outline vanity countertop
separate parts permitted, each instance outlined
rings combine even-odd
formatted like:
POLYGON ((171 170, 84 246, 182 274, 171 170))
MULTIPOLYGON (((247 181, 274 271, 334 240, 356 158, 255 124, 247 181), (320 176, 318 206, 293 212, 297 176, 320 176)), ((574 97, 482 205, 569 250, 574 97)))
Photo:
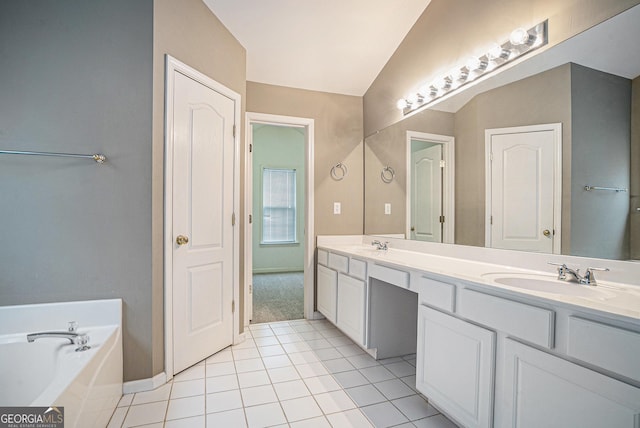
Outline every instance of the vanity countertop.
MULTIPOLYGON (((369 243, 378 237, 357 236, 344 237, 318 237, 318 248, 337 253, 400 269, 425 272, 471 282, 482 288, 520 296, 533 297, 572 308, 586 308, 600 312, 606 315, 614 315, 636 324, 640 323, 640 287, 601 279, 607 275, 601 272, 595 272, 599 284, 594 287, 571 282, 558 280, 553 266, 548 266, 545 271, 513 266, 508 257, 495 259, 502 262, 477 261, 462 254, 458 257, 438 255, 431 251, 397 248, 390 242, 388 250, 378 250, 369 243)), ((516 253, 515 257, 526 258, 528 253, 504 251, 504 253, 516 253)), ((557 258, 562 256, 547 255, 546 258, 557 258)), ((402 240, 397 240, 398 246, 403 246, 402 240)), ((563 259, 579 259, 564 256, 563 259)), ((478 250, 493 251, 490 249, 474 249, 478 250)))

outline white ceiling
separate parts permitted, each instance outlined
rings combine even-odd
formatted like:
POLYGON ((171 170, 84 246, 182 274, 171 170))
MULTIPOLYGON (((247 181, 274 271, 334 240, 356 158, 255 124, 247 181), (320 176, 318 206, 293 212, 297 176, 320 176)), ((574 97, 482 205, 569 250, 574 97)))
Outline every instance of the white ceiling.
POLYGON ((431 0, 203 0, 206 4, 247 50, 247 80, 257 82, 305 89, 359 96, 363 95, 431 0))

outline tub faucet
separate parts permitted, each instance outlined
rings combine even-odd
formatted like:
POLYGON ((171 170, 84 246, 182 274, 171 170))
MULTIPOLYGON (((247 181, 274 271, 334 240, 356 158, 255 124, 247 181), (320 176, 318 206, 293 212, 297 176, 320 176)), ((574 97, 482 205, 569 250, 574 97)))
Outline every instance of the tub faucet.
POLYGON ((79 352, 87 350, 91 348, 87 344, 89 340, 89 336, 86 334, 81 334, 76 332, 77 328, 77 322, 69 322, 68 331, 52 331, 32 333, 27 335, 27 340, 29 343, 33 342, 37 339, 44 338, 57 338, 68 339, 70 343, 78 346, 74 351, 79 352))
POLYGON ((387 250, 388 248, 388 241, 385 241, 383 244, 382 242, 378 240, 373 240, 375 241, 372 241, 371 245, 376 247, 377 250, 387 250))

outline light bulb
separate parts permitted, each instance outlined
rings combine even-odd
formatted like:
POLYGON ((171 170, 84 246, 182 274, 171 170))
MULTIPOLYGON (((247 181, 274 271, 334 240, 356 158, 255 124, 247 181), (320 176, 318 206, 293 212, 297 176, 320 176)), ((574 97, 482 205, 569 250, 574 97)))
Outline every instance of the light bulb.
POLYGON ((467 62, 466 66, 469 71, 469 72, 477 70, 485 70, 488 64, 486 61, 482 61, 480 58, 476 57, 470 57, 467 62))
POLYGON ((434 86, 444 91, 448 91, 451 87, 452 80, 451 77, 447 76, 439 79, 434 82, 434 86))
POLYGON ((527 31, 523 28, 517 28, 511 33, 510 37, 510 41, 512 45, 516 46, 524 44, 529 44, 533 42, 533 40, 530 40, 530 36, 527 31))
POLYGON ((407 100, 403 99, 399 99, 396 105, 399 110, 403 110, 408 107, 409 107, 407 100))
POLYGON ((461 83, 467 80, 469 76, 469 71, 465 68, 461 68, 452 72, 451 75, 453 78, 454 82, 459 82, 461 83))
POLYGON ((425 84, 420 88, 419 93, 426 97, 432 98, 436 96, 438 92, 438 89, 431 84, 425 84))
POLYGON ((416 93, 412 94, 407 97, 407 102, 411 105, 417 104, 420 100, 421 102, 421 97, 416 93))
POLYGON ((511 53, 507 50, 503 49, 503 47, 497 44, 497 43, 493 45, 489 51, 488 50, 487 57, 491 60, 503 59, 505 60, 509 58, 510 54, 511 53))

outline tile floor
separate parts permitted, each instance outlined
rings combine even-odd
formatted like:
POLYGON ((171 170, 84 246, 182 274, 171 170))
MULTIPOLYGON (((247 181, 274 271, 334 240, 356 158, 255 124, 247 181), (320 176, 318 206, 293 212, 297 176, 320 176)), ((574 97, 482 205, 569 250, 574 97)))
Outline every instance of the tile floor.
POLYGON ((246 342, 229 347, 175 376, 173 381, 153 391, 124 395, 113 415, 108 427, 184 428, 213 427, 219 428, 264 427, 318 428, 327 427, 403 427, 455 428, 454 424, 443 416, 415 391, 415 355, 376 361, 327 321, 295 321, 250 325, 246 342))

